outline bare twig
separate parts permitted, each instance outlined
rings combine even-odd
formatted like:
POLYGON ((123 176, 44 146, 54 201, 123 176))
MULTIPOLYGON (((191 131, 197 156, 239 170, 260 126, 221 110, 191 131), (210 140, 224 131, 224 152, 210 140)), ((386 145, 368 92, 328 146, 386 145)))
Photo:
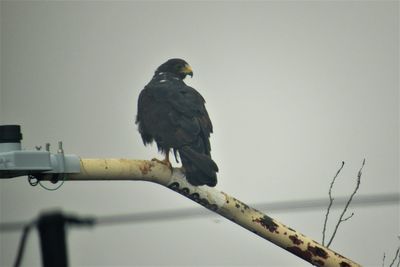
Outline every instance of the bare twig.
MULTIPOLYGON (((338 221, 335 226, 333 233, 329 241, 326 246, 329 247, 335 237, 340 224, 345 221, 351 218, 354 214, 353 214, 348 217, 343 219, 344 216, 347 211, 348 208, 353 199, 354 196, 358 190, 360 185, 362 173, 363 168, 365 164, 365 158, 362 163, 362 165, 358 172, 357 177, 357 181, 356 186, 354 190, 346 204, 340 216, 338 221)), ((332 188, 332 183, 331 186, 332 188)))
POLYGON ((328 194, 329 194, 329 200, 330 200, 325 217, 323 229, 322 244, 325 245, 325 242, 326 228, 329 215, 334 199, 332 196, 332 188, 335 181, 338 176, 343 168, 345 163, 343 160, 341 166, 338 170, 333 178, 332 182, 331 182, 328 194))
POLYGON ((338 229, 340 224, 348 219, 343 219, 343 217, 345 214, 354 196, 358 190, 360 185, 362 173, 363 168, 365 164, 365 158, 362 163, 362 165, 358 172, 357 177, 357 183, 355 188, 349 199, 344 208, 335 227, 334 231, 327 245, 328 248, 336 235, 338 229))
POLYGON ((353 213, 341 221, 343 222, 348 220, 354 216, 354 212, 351 212, 353 213))
POLYGON ((395 267, 399 267, 400 265, 400 256, 399 254, 398 259, 397 266, 395 267))
POLYGON ((397 250, 395 255, 390 265, 389 266, 389 267, 393 267, 395 263, 396 260, 398 260, 397 267, 400 265, 400 256, 399 254, 400 250, 400 246, 397 250))
POLYGON ((385 267, 385 261, 386 255, 384 252, 383 254, 382 267, 385 267))

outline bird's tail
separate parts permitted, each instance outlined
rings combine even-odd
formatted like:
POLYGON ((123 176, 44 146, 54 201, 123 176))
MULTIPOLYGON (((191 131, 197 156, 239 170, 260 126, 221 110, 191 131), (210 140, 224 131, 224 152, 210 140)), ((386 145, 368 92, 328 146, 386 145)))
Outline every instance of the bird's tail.
POLYGON ((186 146, 179 149, 179 153, 182 161, 182 164, 185 170, 186 178, 189 183, 195 186, 206 185, 213 187, 217 184, 217 179, 216 172, 218 172, 218 167, 211 157, 205 154, 197 152, 188 146, 186 146))

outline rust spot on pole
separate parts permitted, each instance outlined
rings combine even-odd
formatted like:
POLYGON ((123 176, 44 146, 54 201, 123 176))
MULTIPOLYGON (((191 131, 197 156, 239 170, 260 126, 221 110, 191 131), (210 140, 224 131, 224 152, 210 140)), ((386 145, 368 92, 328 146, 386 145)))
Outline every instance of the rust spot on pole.
POLYGON ((295 245, 299 245, 305 242, 303 242, 303 241, 299 239, 297 234, 293 235, 290 235, 289 238, 295 245))
POLYGON ((325 259, 328 258, 328 254, 323 248, 316 246, 314 247, 309 244, 308 245, 308 251, 309 251, 314 255, 325 259))
POLYGON ((273 219, 266 215, 263 216, 263 217, 253 220, 254 221, 261 224, 262 226, 271 232, 275 232, 278 227, 278 226, 273 220, 273 219))
MULTIPOLYGON (((303 250, 296 246, 294 246, 287 248, 287 250, 300 257, 318 266, 325 266, 325 262, 321 259, 326 259, 328 258, 328 254, 325 250, 321 248, 316 246, 314 247, 309 244, 306 250, 303 250), (320 257, 316 259, 312 257, 320 257)), ((297 242, 297 237, 292 235, 288 237, 297 245, 301 245, 299 244, 301 243, 297 242)), ((340 267, 350 267, 350 265, 340 265, 340 267)), ((348 263, 343 262, 342 263, 346 264, 348 263)), ((300 242, 302 242, 301 239, 300 242)))
POLYGON ((287 248, 288 251, 299 257, 304 259, 305 260, 309 262, 311 262, 312 255, 309 251, 305 250, 306 251, 301 250, 300 248, 296 246, 292 246, 292 247, 287 248))
POLYGON ((240 205, 245 209, 243 210, 247 210, 251 208, 246 204, 242 202, 241 201, 234 198, 234 200, 235 200, 237 204, 235 204, 240 206, 240 205))
POLYGON ((155 165, 147 161, 144 161, 140 166, 139 164, 139 168, 142 174, 144 175, 148 174, 151 170, 151 168, 155 165))

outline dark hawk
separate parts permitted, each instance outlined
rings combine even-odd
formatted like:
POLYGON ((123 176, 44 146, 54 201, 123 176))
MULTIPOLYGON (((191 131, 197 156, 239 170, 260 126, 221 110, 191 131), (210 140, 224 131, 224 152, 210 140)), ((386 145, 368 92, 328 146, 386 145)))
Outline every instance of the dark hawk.
POLYGON ((193 88, 185 84, 183 80, 188 75, 193 76, 192 70, 188 63, 181 59, 171 59, 166 62, 157 68, 152 79, 140 93, 138 101, 138 109, 136 122, 144 143, 146 145, 155 141, 159 150, 165 155, 165 159, 161 162, 171 167, 169 159, 169 154, 172 148, 176 159, 178 152, 179 154, 186 177, 189 183, 195 186, 203 185, 214 186, 217 184, 217 176, 218 168, 215 162, 211 158, 211 148, 209 140, 210 134, 213 130, 212 124, 206 109, 204 98, 193 88))

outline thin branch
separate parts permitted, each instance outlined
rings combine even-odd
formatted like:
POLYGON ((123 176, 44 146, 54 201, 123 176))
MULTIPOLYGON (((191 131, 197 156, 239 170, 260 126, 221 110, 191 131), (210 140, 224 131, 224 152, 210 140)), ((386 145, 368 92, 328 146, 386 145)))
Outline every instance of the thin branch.
MULTIPOLYGON (((219 214, 224 217, 295 255, 312 264, 317 266, 332 267, 342 266, 351 267, 360 265, 342 256, 330 249, 318 243, 312 239, 253 208, 233 197, 216 189, 205 186, 193 186, 188 183, 180 169, 176 168, 171 172, 170 168, 157 162, 151 161, 132 160, 124 159, 81 159, 81 172, 78 174, 69 174, 65 182, 83 180, 139 180, 153 182, 165 186, 214 212, 219 214)), ((46 180, 52 177, 45 177, 46 180)))
POLYGON ((347 211, 348 208, 354 196, 358 190, 361 182, 362 171, 364 166, 365 166, 365 158, 362 163, 362 165, 358 172, 357 177, 357 181, 356 186, 354 190, 344 208, 342 212, 336 225, 332 235, 327 245, 328 248, 331 244, 334 238, 335 237, 340 224, 344 221, 343 218, 343 217, 347 211))
POLYGON ((394 266, 396 260, 398 260, 397 267, 400 265, 400 256, 399 254, 400 250, 400 246, 397 250, 395 255, 390 265, 389 266, 389 267, 393 267, 393 264, 394 266))
POLYGON ((322 244, 325 245, 325 242, 326 228, 329 215, 334 199, 332 196, 332 188, 335 181, 338 176, 343 168, 345 163, 343 160, 341 166, 338 170, 333 178, 332 182, 331 182, 328 194, 329 194, 329 200, 330 200, 325 217, 323 228, 322 244))
POLYGON ((354 216, 354 212, 351 212, 353 213, 344 219, 341 219, 341 222, 344 222, 348 220, 354 216))
POLYGON ((398 259, 397 266, 395 267, 399 267, 400 265, 400 256, 399 254, 398 259))

